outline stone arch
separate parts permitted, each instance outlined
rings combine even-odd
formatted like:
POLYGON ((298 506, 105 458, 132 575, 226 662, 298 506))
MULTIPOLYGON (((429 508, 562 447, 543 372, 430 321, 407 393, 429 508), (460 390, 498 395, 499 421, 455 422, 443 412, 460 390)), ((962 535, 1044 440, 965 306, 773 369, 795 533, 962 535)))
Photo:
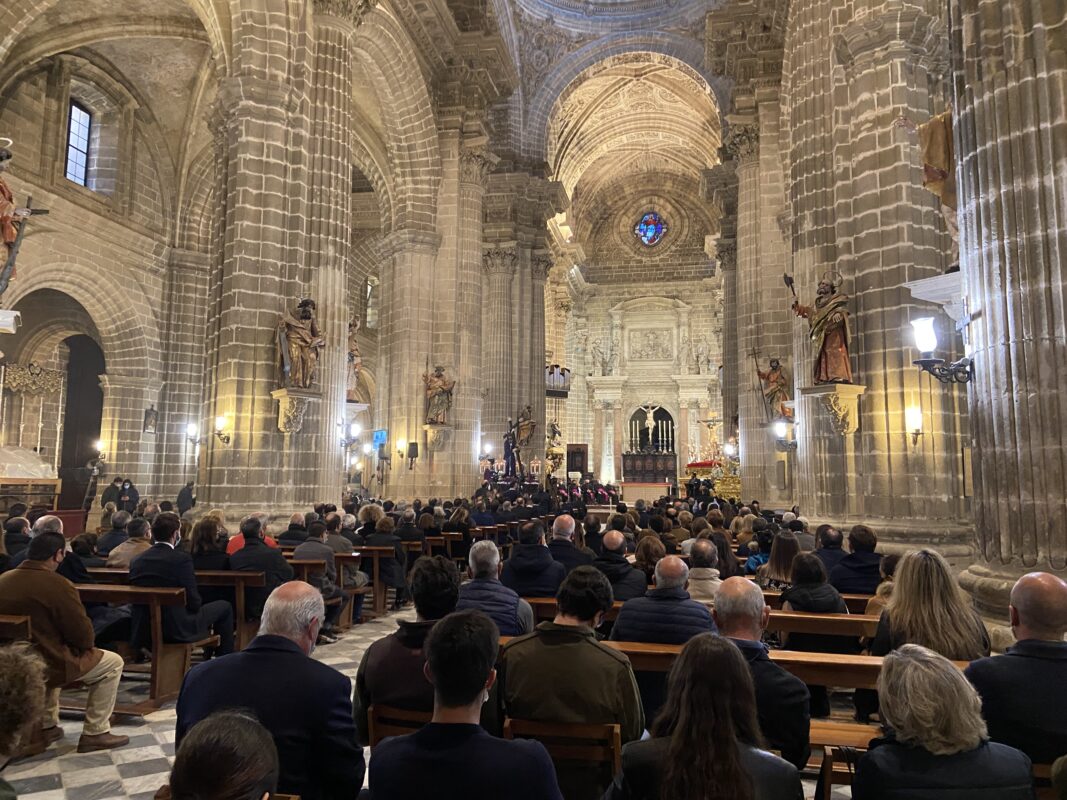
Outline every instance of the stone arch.
POLYGON ((108 372, 124 375, 147 375, 149 380, 158 382, 161 370, 161 348, 157 321, 145 312, 135 310, 147 304, 128 302, 132 287, 118 281, 97 264, 80 263, 75 258, 32 266, 23 271, 10 288, 4 300, 13 305, 37 290, 53 289, 69 296, 87 312, 97 332, 97 340, 103 350, 108 372))
POLYGON ((644 32, 617 32, 596 40, 567 55, 548 76, 528 102, 524 117, 523 154, 528 157, 543 158, 546 151, 546 138, 549 119, 553 106, 577 77, 586 70, 613 56, 629 53, 653 53, 673 58, 699 74, 716 92, 719 108, 727 107, 716 84, 706 72, 704 47, 701 42, 683 35, 657 31, 644 32))
POLYGON ((440 178, 440 157, 430 93, 414 55, 414 45, 397 20, 380 5, 365 17, 354 38, 354 48, 358 62, 370 78, 380 101, 385 129, 389 135, 385 142, 395 195, 393 205, 392 230, 411 229, 432 232, 436 230, 436 199, 440 178))

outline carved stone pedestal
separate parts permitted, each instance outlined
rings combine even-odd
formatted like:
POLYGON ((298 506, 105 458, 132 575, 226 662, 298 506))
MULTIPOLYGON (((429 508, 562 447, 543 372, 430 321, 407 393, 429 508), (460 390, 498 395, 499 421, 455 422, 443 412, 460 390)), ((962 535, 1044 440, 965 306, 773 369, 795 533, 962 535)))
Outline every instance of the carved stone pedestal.
POLYGON ((856 432, 858 428, 859 416, 858 400, 866 390, 866 386, 851 384, 824 384, 812 387, 800 387, 797 392, 802 396, 817 398, 830 417, 830 424, 838 434, 845 436, 856 432))
POLYGON ((423 427, 426 437, 426 448, 429 453, 439 452, 448 448, 452 440, 453 428, 451 425, 443 424, 425 424, 423 427))
POLYGON ((306 414, 310 406, 321 402, 321 395, 314 391, 282 388, 271 392, 271 396, 279 402, 278 416, 278 431, 287 434, 299 433, 303 426, 306 414))

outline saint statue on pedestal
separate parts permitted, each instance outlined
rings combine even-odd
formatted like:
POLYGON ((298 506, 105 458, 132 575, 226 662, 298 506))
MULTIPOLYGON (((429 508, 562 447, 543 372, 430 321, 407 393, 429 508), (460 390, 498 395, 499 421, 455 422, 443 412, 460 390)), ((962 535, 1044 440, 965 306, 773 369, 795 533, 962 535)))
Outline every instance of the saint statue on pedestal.
POLYGON ((456 382, 445 377, 444 367, 436 366, 432 375, 424 373, 422 377, 425 387, 427 401, 426 424, 446 424, 446 415, 452 404, 453 392, 456 382))
POLYGON ((793 410, 784 404, 790 400, 788 388, 788 382, 783 368, 780 363, 779 359, 770 359, 768 371, 760 371, 757 365, 757 375, 763 383, 763 395, 769 412, 773 418, 792 419, 793 415, 793 410))
POLYGON ((519 448, 524 448, 530 443, 533 434, 536 428, 536 423, 533 418, 532 410, 532 406, 528 404, 520 413, 518 419, 516 426, 516 443, 519 448))
POLYGON ((306 389, 311 387, 316 376, 320 351, 325 347, 325 339, 321 336, 314 314, 317 306, 312 299, 303 299, 294 310, 284 312, 277 329, 277 337, 283 376, 283 383, 286 387, 306 389))
POLYGON ((824 275, 818 286, 814 306, 801 305, 795 298, 792 307, 795 314, 808 320, 811 339, 815 346, 815 361, 813 376, 815 385, 836 383, 851 384, 853 380, 849 352, 851 336, 847 306, 848 296, 840 292, 841 276, 833 271, 824 275))
POLYGON ((361 320, 357 316, 349 323, 348 330, 347 375, 346 382, 346 400, 353 402, 358 399, 358 390, 359 374, 362 366, 362 362, 357 335, 361 327, 361 320))

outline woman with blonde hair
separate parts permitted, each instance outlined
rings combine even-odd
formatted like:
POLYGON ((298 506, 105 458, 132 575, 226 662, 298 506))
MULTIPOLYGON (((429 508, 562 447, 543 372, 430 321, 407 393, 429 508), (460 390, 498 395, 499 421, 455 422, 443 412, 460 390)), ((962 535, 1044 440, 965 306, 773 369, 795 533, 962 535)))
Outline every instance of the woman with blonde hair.
POLYGON ((375 503, 369 503, 360 508, 357 515, 357 519, 361 526, 357 534, 365 540, 376 532, 377 522, 385 516, 383 508, 379 505, 375 503))
POLYGON ((103 510, 100 521, 100 532, 106 532, 112 527, 111 520, 112 516, 117 510, 117 505, 113 502, 110 501, 103 505, 103 510))
POLYGON ((852 784, 853 800, 948 800, 965 797, 969 800, 1031 800, 1034 796, 1030 758, 1014 748, 988 741, 987 726, 981 715, 981 701, 975 689, 949 660, 927 648, 913 644, 905 644, 884 658, 878 681, 882 715, 888 736, 872 741, 869 750, 859 761, 852 784))
POLYGON ((738 531, 735 537, 735 543, 737 547, 737 551, 739 555, 744 555, 748 554, 748 545, 755 537, 755 524, 759 518, 755 515, 750 513, 742 517, 738 531))
POLYGON ((918 644, 933 650, 951 660, 970 661, 990 655, 990 640, 982 620, 955 580, 947 563, 938 552, 927 549, 906 553, 897 566, 892 594, 882 615, 871 648, 871 655, 882 656, 905 644, 918 644))

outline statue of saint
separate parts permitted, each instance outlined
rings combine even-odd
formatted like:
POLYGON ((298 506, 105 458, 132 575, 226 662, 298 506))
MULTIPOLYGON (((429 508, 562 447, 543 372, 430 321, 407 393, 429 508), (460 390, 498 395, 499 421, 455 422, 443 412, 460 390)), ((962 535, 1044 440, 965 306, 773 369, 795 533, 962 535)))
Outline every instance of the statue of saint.
POLYGON ((679 358, 681 370, 681 374, 689 374, 691 363, 691 348, 688 334, 684 334, 679 345, 679 358))
POLYGON ((536 428, 536 423, 533 418, 532 411, 532 406, 528 404, 520 413, 516 425, 516 443, 519 448, 524 448, 530 443, 533 434, 536 428))
POLYGON ((848 296, 839 292, 841 278, 839 274, 831 272, 824 275, 818 286, 814 306, 801 305, 796 299, 791 306, 795 314, 808 320, 811 340, 815 343, 816 355, 813 376, 815 385, 835 383, 851 384, 853 380, 849 352, 851 336, 847 306, 848 296))
POLYGON ((563 444, 561 428, 556 420, 553 420, 548 423, 548 431, 546 435, 547 447, 550 450, 561 448, 563 444))
POLYGON ((358 343, 357 334, 361 327, 361 320, 356 316, 349 324, 347 346, 348 346, 347 359, 346 400, 354 402, 358 399, 358 384, 362 361, 358 343))
POLYGON ((277 329, 277 337, 281 359, 284 385, 288 387, 306 389, 311 387, 316 376, 320 351, 325 347, 325 341, 319 331, 315 317, 316 303, 310 299, 303 299, 294 310, 284 312, 277 329))
POLYGON ((446 414, 451 408, 454 388, 457 381, 446 379, 443 366, 436 366, 432 375, 424 373, 422 377, 425 387, 427 402, 426 424, 446 424, 446 414))
POLYGON ((757 375, 764 384, 763 393, 767 407, 773 417, 786 419, 793 419, 793 410, 784 404, 790 400, 787 381, 784 370, 778 359, 770 359, 768 370, 762 371, 757 368, 757 375))
POLYGON ((595 370, 603 377, 606 373, 606 364, 602 344, 602 340, 598 338, 593 343, 591 347, 591 354, 595 370))
POLYGON ((696 363, 697 374, 704 374, 708 366, 709 356, 709 345, 706 337, 702 335, 695 342, 694 352, 696 363))

